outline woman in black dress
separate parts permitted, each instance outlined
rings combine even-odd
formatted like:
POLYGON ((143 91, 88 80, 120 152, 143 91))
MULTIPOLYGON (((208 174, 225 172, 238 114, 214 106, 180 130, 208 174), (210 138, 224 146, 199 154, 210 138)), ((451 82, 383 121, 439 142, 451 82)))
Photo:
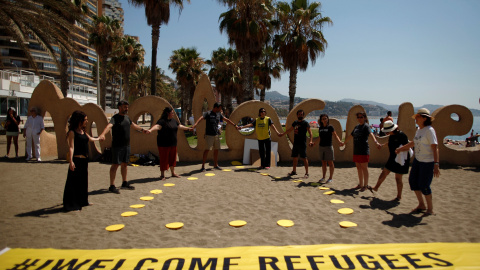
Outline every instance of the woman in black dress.
MULTIPOLYGON (((404 174, 408 174, 409 168, 410 159, 410 155, 408 152, 404 152, 406 158, 398 157, 395 151, 398 147, 408 144, 409 142, 407 135, 398 129, 398 126, 391 121, 385 121, 382 130, 385 134, 389 135, 388 146, 390 155, 384 168, 378 179, 377 184, 370 190, 377 191, 380 186, 389 174, 391 172, 395 173, 395 177, 397 188, 397 196, 393 201, 399 202, 401 200, 403 187, 402 177, 404 174)), ((382 147, 386 144, 382 145, 382 147)))
POLYGON ((91 205, 88 201, 88 141, 97 141, 99 138, 94 138, 85 132, 85 130, 88 120, 84 112, 80 111, 75 111, 72 115, 69 121, 69 130, 67 134, 67 139, 69 147, 69 168, 63 196, 63 208, 67 211, 78 211, 82 209, 82 207, 91 205))

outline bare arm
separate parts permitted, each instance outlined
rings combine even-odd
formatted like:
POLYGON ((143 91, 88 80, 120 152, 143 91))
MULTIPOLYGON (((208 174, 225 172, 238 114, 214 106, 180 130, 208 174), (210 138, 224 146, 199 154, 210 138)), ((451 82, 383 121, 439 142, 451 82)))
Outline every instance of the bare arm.
POLYGON ((133 126, 133 129, 140 132, 145 132, 145 130, 141 127, 135 123, 132 122, 131 126, 133 126))
POLYGON ((249 123, 249 124, 242 126, 241 127, 240 125, 241 129, 249 127, 253 127, 253 123, 249 123))
POLYGON ((340 139, 336 132, 334 130, 332 133, 332 138, 334 136, 337 140, 340 146, 343 146, 344 144, 340 139))
POLYGON ((308 134, 309 132, 310 139, 309 146, 313 146, 314 145, 312 131, 311 133, 311 129, 309 126, 307 129, 308 134))
POLYGON ((96 138, 91 136, 87 133, 85 131, 85 135, 88 137, 89 141, 99 141, 99 137, 96 138))
POLYGON ((380 147, 381 147, 381 146, 377 140, 374 134, 372 133, 370 133, 370 137, 373 139, 377 146, 377 148, 380 147))
POLYGON ((353 137, 350 133, 346 138, 344 142, 344 145, 346 145, 348 141, 352 139, 353 137))
POLYGON ((68 135, 67 140, 69 147, 69 158, 70 156, 69 165, 69 169, 72 171, 76 170, 75 169, 75 165, 73 162, 74 144, 74 131, 69 131, 68 135))
POLYGON ((279 137, 281 137, 285 135, 286 134, 287 134, 293 130, 295 128, 292 126, 284 132, 279 134, 279 137))
POLYGON ((103 140, 101 141, 105 140, 105 133, 106 135, 109 131, 110 133, 110 131, 113 126, 113 124, 109 123, 105 128, 102 133, 98 136, 100 140, 103 140))
POLYGON ((153 131, 157 130, 161 130, 162 128, 162 126, 157 124, 156 124, 149 129, 144 132, 147 134, 149 134, 153 131))
POLYGON ((196 127, 200 121, 204 119, 204 118, 202 115, 195 123, 192 127, 192 128, 196 128, 196 127))
POLYGON ((410 148, 414 147, 414 142, 412 141, 408 141, 410 142, 405 145, 396 149, 395 152, 397 154, 403 151, 407 151, 410 148))
POLYGON ((186 131, 193 131, 193 128, 185 126, 181 124, 177 127, 180 129, 186 131))
POLYGON ((239 127, 229 119, 225 117, 222 118, 228 123, 232 125, 236 128, 239 129, 239 127))
POLYGON ((275 125, 272 123, 270 126, 272 127, 275 132, 276 132, 277 136, 280 134, 277 129, 275 125))

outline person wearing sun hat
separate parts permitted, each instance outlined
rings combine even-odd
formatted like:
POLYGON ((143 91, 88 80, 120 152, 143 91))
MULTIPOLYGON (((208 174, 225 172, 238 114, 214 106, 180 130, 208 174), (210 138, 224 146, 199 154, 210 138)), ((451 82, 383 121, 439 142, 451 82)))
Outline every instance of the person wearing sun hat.
POLYGON ((398 202, 401 200, 403 187, 402 177, 404 174, 408 174, 410 160, 410 156, 409 152, 406 152, 406 159, 402 159, 400 163, 396 161, 397 157, 395 151, 397 148, 408 144, 409 142, 407 135, 398 129, 398 127, 393 121, 387 120, 383 124, 382 132, 389 136, 388 142, 382 145, 381 143, 380 148, 388 144, 388 148, 390 154, 386 164, 379 177, 376 186, 369 190, 376 192, 386 178, 391 172, 395 173, 395 177, 397 189, 397 197, 392 201, 398 202))
POLYGON ((418 201, 418 206, 411 211, 411 214, 425 212, 424 216, 429 216, 434 214, 433 207, 432 191, 430 186, 434 177, 440 177, 439 164, 439 156, 438 143, 435 131, 431 125, 434 118, 430 115, 430 111, 425 108, 417 109, 417 113, 412 116, 418 126, 414 139, 414 141, 396 149, 395 151, 397 154, 414 146, 415 156, 409 176, 409 183, 412 191, 414 191, 418 201))

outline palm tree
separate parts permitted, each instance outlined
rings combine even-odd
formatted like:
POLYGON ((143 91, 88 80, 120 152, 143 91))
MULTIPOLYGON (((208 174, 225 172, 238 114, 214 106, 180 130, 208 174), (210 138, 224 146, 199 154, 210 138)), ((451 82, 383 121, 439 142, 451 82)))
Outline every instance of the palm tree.
POLYGON ((99 91, 100 99, 100 104, 103 110, 105 110, 106 81, 107 67, 107 59, 111 56, 116 44, 120 41, 122 34, 122 30, 119 21, 106 16, 94 16, 93 25, 90 26, 89 45, 93 45, 96 51, 99 56, 100 64, 100 87, 99 91))
POLYGON ((279 49, 279 53, 285 68, 290 71, 289 92, 290 103, 289 104, 289 111, 293 108, 296 91, 296 84, 298 69, 304 72, 307 68, 310 60, 314 65, 318 56, 322 56, 327 46, 327 42, 322 32, 323 25, 327 23, 331 25, 333 21, 328 17, 323 17, 320 11, 322 5, 318 2, 314 2, 310 4, 308 0, 292 0, 290 4, 286 2, 278 2, 277 7, 277 15, 280 26, 278 32, 274 39, 275 46, 279 49))
MULTIPOLYGON (((160 28, 162 24, 168 24, 170 17, 170 3, 179 7, 179 11, 181 12, 183 8, 183 0, 129 0, 130 3, 137 7, 145 6, 145 15, 147 20, 147 24, 152 27, 152 50, 151 67, 156 70, 157 52, 158 44, 160 33, 160 28)), ((156 94, 156 72, 151 72, 151 94, 154 95, 156 94)), ((190 4, 190 0, 186 1, 190 4)))
POLYGON ((141 44, 137 42, 137 40, 130 36, 123 36, 122 39, 112 60, 118 67, 122 73, 125 84, 124 91, 124 95, 127 99, 129 96, 129 78, 131 73, 135 71, 144 60, 144 56, 145 52, 141 44))
POLYGON ((215 82, 215 86, 221 95, 222 103, 225 107, 227 114, 231 114, 233 112, 232 97, 240 96, 242 92, 242 82, 241 63, 239 55, 235 49, 229 48, 227 49, 223 48, 219 48, 212 52, 212 58, 206 62, 211 68, 208 75, 210 79, 215 82))
POLYGON ((186 117, 192 114, 192 106, 194 91, 200 77, 204 70, 205 61, 200 57, 200 53, 194 47, 190 48, 185 48, 181 48, 173 51, 170 61, 169 67, 176 75, 177 82, 182 86, 182 105, 181 122, 185 123, 186 117))
MULTIPOLYGON (((38 75, 39 71, 37 65, 32 56, 28 46, 30 39, 37 41, 55 63, 57 68, 61 69, 61 64, 56 56, 56 46, 62 51, 75 56, 75 44, 70 34, 76 31, 75 26, 70 22, 73 18, 80 21, 81 19, 77 10, 70 0, 38 0, 34 1, 28 0, 0 0, 0 26, 17 44, 24 53, 30 65, 38 75)), ((2 57, 0 54, 0 66, 3 67, 2 57)))
POLYGON ((145 96, 148 94, 148 90, 150 86, 151 71, 150 67, 140 66, 130 75, 131 87, 130 91, 129 92, 129 96, 124 97, 130 101, 132 101, 140 97, 145 96))
POLYGON ((254 73, 258 80, 258 87, 260 90, 259 96, 262 103, 265 99, 265 91, 271 89, 272 78, 279 79, 283 70, 283 65, 279 61, 279 57, 278 53, 274 51, 273 47, 266 45, 263 51, 260 59, 254 67, 254 73))
POLYGON ((254 99, 253 75, 253 63, 260 57, 263 47, 271 31, 271 20, 274 14, 274 9, 270 0, 217 0, 225 4, 231 9, 226 12, 221 14, 219 20, 221 20, 219 28, 221 32, 226 31, 229 39, 229 44, 234 45, 236 49, 239 53, 243 61, 243 89, 245 96, 245 100, 250 100, 254 99))

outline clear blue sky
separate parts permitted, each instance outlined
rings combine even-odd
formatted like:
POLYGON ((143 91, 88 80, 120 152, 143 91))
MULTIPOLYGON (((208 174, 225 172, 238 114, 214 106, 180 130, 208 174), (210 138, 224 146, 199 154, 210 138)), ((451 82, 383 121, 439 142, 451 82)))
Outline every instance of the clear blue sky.
MULTIPOLYGON (((322 5, 322 14, 331 18, 334 24, 322 30, 328 42, 328 46, 324 57, 317 59, 315 66, 310 66, 307 71, 298 73, 296 96, 307 98, 318 98, 329 101, 336 101, 346 98, 374 101, 392 105, 410 102, 415 106, 430 104, 446 105, 457 104, 480 110, 480 0, 408 0, 396 1, 374 0, 323 0, 322 5)), ((168 68, 168 62, 173 50, 183 47, 196 47, 203 58, 209 59, 213 50, 228 46, 227 35, 220 33, 218 19, 220 14, 228 9, 214 0, 191 0, 190 5, 185 1, 184 8, 180 16, 177 8, 171 9, 170 24, 161 26, 157 60, 157 65, 170 77, 175 78, 168 68)), ((147 25, 143 8, 136 8, 129 4, 127 0, 120 0, 125 13, 125 34, 138 36, 146 52, 145 65, 151 65, 151 27, 147 25)), ((273 82, 272 89, 288 96, 289 73, 285 72, 280 80, 273 82)))

